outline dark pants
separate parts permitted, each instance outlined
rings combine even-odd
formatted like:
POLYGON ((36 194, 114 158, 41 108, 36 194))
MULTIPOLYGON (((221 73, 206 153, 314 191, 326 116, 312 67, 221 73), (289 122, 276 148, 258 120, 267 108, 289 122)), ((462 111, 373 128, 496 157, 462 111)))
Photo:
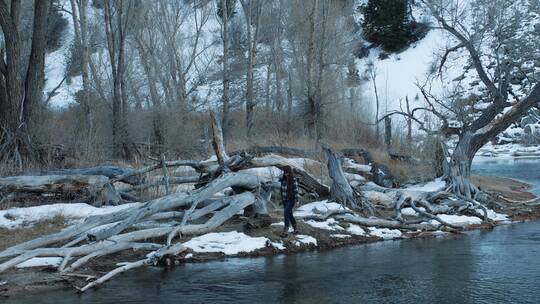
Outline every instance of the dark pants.
POLYGON ((296 221, 294 218, 293 213, 293 209, 295 204, 295 200, 287 200, 284 204, 284 218, 285 230, 288 230, 289 225, 292 224, 292 226, 296 231, 296 221))

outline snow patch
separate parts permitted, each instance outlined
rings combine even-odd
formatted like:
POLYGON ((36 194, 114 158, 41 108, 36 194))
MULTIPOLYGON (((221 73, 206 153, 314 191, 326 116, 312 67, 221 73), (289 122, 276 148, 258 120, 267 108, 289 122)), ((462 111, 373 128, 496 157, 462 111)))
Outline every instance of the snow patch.
POLYGON ((402 233, 401 231, 396 229, 380 228, 372 227, 367 227, 370 231, 370 235, 379 237, 384 239, 384 240, 400 238, 402 237, 402 233))
POLYGON ((205 253, 212 252, 220 252, 226 255, 235 255, 244 252, 248 253, 266 247, 267 242, 271 241, 265 237, 252 237, 236 231, 230 231, 232 232, 209 233, 192 239, 184 244, 187 247, 191 249, 195 252, 205 253))
POLYGON ((283 244, 282 242, 271 242, 270 245, 275 248, 279 250, 285 250, 286 248, 283 244))
POLYGON ((305 245, 313 245, 317 246, 317 241, 314 237, 307 235, 297 235, 296 238, 295 244, 296 246, 305 245))
POLYGON ((502 221, 506 221, 511 220, 507 217, 509 216, 505 214, 498 213, 490 209, 487 209, 487 217, 492 220, 497 222, 502 221))
POLYGON ((366 233, 364 229, 363 229, 359 226, 354 224, 350 224, 346 231, 352 234, 357 235, 363 236, 367 234, 366 233))
POLYGON ((320 214, 325 213, 331 210, 335 210, 344 209, 345 207, 338 203, 332 202, 329 203, 326 199, 322 201, 318 201, 306 204, 298 207, 294 213, 294 216, 299 217, 304 217, 312 215, 320 214))
POLYGON ((414 185, 405 187, 408 190, 418 191, 429 192, 439 191, 445 188, 445 181, 440 178, 436 178, 435 180, 422 184, 414 185))
POLYGON ((79 219, 94 215, 101 215, 116 212, 124 209, 141 205, 141 203, 132 203, 115 206, 106 206, 99 208, 83 203, 61 204, 52 204, 32 207, 20 208, 14 208, 0 211, 0 228, 12 229, 23 226, 30 226, 37 222, 52 219, 57 216, 61 216, 67 219, 79 219))
POLYGON ((340 223, 333 218, 330 218, 322 222, 313 220, 309 220, 305 222, 307 224, 315 228, 329 230, 335 231, 338 230, 344 230, 344 228, 338 225, 340 223))
MULTIPOLYGON (((480 224, 483 222, 480 218, 473 216, 458 215, 438 214, 437 216, 442 220, 450 224, 458 225, 459 226, 463 226, 475 224, 480 224)), ((431 220, 429 224, 436 225, 440 225, 440 223, 435 220, 431 220)))

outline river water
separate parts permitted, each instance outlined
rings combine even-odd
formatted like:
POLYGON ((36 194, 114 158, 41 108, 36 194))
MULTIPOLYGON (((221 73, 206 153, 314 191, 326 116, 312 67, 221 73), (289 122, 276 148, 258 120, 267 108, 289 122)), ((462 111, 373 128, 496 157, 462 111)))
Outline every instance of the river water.
MULTIPOLYGON (((167 271, 157 268, 136 270, 114 279, 103 288, 89 291, 83 295, 77 295, 71 290, 55 291, 8 300, 7 303, 225 303, 464 303, 540 303, 540 222, 530 222, 497 227, 492 231, 473 231, 466 234, 432 239, 389 241, 324 251, 266 258, 234 258, 200 264, 187 264, 167 271)), ((530 182, 536 185, 535 192, 540 194, 540 161, 529 161, 483 162, 474 164, 474 172, 511 177, 530 182)))

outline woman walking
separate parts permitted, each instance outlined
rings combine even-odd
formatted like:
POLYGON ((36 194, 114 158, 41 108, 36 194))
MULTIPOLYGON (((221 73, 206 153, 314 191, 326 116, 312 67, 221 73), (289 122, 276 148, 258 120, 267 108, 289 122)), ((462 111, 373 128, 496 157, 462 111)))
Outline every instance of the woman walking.
POLYGON ((282 202, 284 206, 284 222, 285 226, 282 234, 280 235, 285 238, 288 234, 289 225, 290 227, 291 223, 294 230, 294 234, 298 233, 296 220, 294 219, 293 212, 294 207, 299 198, 298 187, 297 182, 294 176, 294 172, 290 166, 283 167, 283 175, 281 179, 281 194, 282 202))

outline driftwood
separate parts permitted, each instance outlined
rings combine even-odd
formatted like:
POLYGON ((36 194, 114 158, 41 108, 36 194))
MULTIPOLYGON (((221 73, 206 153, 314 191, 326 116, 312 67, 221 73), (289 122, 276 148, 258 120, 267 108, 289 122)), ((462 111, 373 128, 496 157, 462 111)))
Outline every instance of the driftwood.
POLYGON ((135 172, 135 170, 130 168, 125 168, 113 166, 95 166, 97 167, 85 168, 64 169, 52 170, 45 172, 43 172, 39 175, 99 175, 108 177, 110 179, 114 179, 118 177, 122 177, 116 180, 132 185, 138 185, 144 183, 144 179, 139 176, 135 175, 131 175, 129 174, 135 172))
POLYGON ((403 223, 399 221, 376 218, 369 218, 347 214, 335 217, 343 221, 362 225, 363 226, 385 228, 395 229, 414 230, 412 231, 421 230, 436 230, 440 227, 438 225, 424 224, 411 224, 403 223))
POLYGON ((188 249, 181 244, 175 244, 175 245, 163 247, 149 255, 146 259, 140 260, 136 262, 128 263, 122 266, 115 269, 96 280, 86 285, 80 289, 80 292, 83 292, 110 279, 114 276, 118 274, 122 273, 128 270, 148 265, 155 265, 158 261, 167 256, 172 255, 177 255, 188 249))
POLYGON ((361 210, 372 215, 374 211, 373 207, 364 194, 352 188, 344 175, 339 158, 329 148, 325 148, 328 160, 328 171, 333 183, 331 187, 331 196, 342 205, 350 207, 354 209, 361 210))
POLYGON ((299 182, 299 186, 309 192, 316 193, 320 197, 327 197, 330 193, 329 188, 323 184, 297 164, 284 157, 277 155, 268 155, 266 156, 253 158, 241 163, 242 164, 231 169, 235 171, 253 168, 274 167, 282 169, 287 166, 290 166, 293 170, 299 182))
POLYGON ((212 143, 219 165, 223 167, 228 162, 229 158, 225 150, 225 148, 222 129, 220 119, 216 116, 214 112, 210 112, 211 120, 211 124, 213 136, 212 139, 212 143))
POLYGON ((37 196, 44 200, 52 201, 55 200, 65 200, 73 197, 79 200, 89 200, 92 204, 100 206, 103 204, 117 204, 121 202, 121 198, 107 177, 98 175, 50 175, 46 176, 17 176, 0 178, 0 193, 16 194, 28 194, 37 196))

